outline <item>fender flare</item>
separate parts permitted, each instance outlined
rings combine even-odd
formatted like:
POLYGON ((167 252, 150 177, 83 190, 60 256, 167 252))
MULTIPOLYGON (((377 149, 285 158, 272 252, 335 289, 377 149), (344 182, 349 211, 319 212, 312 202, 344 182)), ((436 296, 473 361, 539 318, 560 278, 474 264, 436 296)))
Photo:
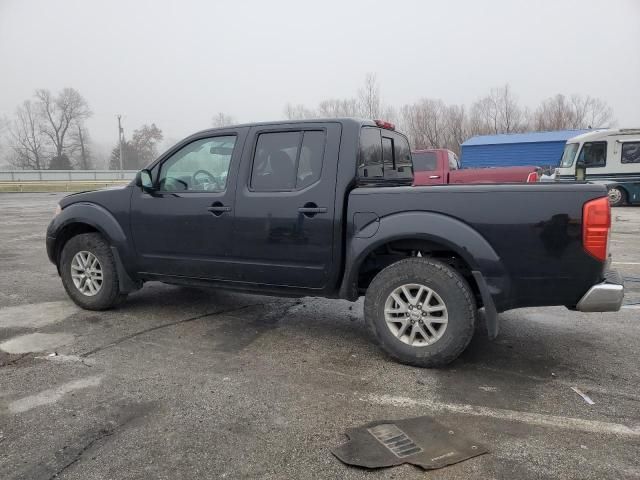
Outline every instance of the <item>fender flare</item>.
POLYGON ((110 245, 116 264, 116 268, 122 294, 138 289, 141 283, 135 279, 135 275, 124 266, 131 265, 135 258, 132 245, 122 227, 113 215, 105 208, 97 204, 88 202, 78 202, 65 207, 52 222, 47 231, 47 236, 55 239, 51 246, 52 250, 49 255, 52 260, 59 268, 57 256, 60 249, 58 238, 65 228, 75 224, 85 224, 95 229, 106 238, 110 245))
MULTIPOLYGON (((488 293, 498 312, 503 298, 508 296, 510 284, 509 276, 499 256, 485 238, 469 225, 453 217, 433 212, 417 211, 410 211, 390 215, 377 219, 378 226, 376 232, 366 238, 355 232, 347 241, 347 249, 345 271, 340 289, 340 297, 354 300, 358 296, 357 287, 358 273, 365 258, 377 248, 392 241, 409 239, 424 240, 441 244, 457 254, 468 264, 472 272, 478 272, 484 280, 486 287, 485 291, 480 290, 486 303, 488 293)), ((362 228, 369 230, 371 224, 362 228)), ((474 278, 477 283, 477 277, 474 273, 474 278)))

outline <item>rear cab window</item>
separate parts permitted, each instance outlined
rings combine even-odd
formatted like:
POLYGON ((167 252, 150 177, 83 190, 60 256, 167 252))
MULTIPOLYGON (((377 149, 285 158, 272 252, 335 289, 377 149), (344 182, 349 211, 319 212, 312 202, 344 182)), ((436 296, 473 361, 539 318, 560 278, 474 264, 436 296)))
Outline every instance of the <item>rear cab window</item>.
POLYGON ((459 169, 459 162, 457 157, 453 152, 449 151, 448 152, 448 156, 449 168, 451 171, 459 169))
POLYGON ((413 168, 411 152, 406 137, 394 131, 372 127, 362 127, 360 137, 360 148, 357 174, 359 183, 366 184, 397 184, 410 185, 413 180, 413 168))

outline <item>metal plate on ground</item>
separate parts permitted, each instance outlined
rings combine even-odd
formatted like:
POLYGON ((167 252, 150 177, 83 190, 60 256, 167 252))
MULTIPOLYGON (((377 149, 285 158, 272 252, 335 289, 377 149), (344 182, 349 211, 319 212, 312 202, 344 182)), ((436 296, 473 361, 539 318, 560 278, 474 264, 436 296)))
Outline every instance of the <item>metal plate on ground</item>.
POLYGON ((383 420, 370 423, 357 428, 348 429, 345 433, 349 441, 333 449, 332 453, 344 463, 367 468, 375 468, 388 467, 408 463, 427 469, 438 469, 486 453, 487 449, 478 443, 466 439, 457 432, 442 425, 430 417, 423 416, 401 420, 383 420))

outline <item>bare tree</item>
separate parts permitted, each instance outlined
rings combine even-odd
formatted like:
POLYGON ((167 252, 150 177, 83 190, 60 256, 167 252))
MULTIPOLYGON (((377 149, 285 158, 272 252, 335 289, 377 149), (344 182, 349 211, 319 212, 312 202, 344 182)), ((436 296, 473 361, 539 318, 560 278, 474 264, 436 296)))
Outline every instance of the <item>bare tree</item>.
POLYGON ((392 122, 397 116, 396 111, 392 106, 384 105, 380 99, 380 91, 375 74, 370 73, 366 75, 363 87, 359 89, 357 98, 352 97, 342 98, 331 98, 320 101, 316 109, 309 108, 302 104, 296 104, 286 103, 284 110, 284 114, 286 118, 292 120, 315 118, 360 117, 372 119, 384 118, 392 122))
POLYGON ((451 105, 446 108, 445 113, 446 133, 445 146, 459 155, 460 153, 460 145, 468 138, 467 127, 467 120, 464 106, 460 105, 451 105))
POLYGON ((317 110, 318 114, 318 117, 325 118, 350 117, 358 116, 359 110, 358 100, 354 98, 350 98, 346 99, 328 99, 320 102, 317 110))
POLYGON ((428 99, 425 98, 418 101, 417 103, 403 106, 401 110, 402 121, 405 131, 409 137, 413 148, 417 149, 430 148, 440 148, 445 146, 446 130, 447 123, 445 118, 446 106, 442 100, 428 99))
POLYGON ((472 104, 469 122, 469 132, 475 135, 484 134, 495 134, 520 132, 527 129, 526 114, 525 110, 519 106, 517 100, 513 94, 510 86, 507 84, 502 87, 492 88, 488 95, 478 100, 472 104))
POLYGON ((45 145, 46 139, 43 134, 43 127, 36 108, 31 101, 27 100, 20 106, 16 110, 16 116, 9 128, 10 142, 10 146, 14 153, 14 157, 10 159, 11 163, 20 168, 35 169, 39 170, 46 168, 45 145))
POLYGON ((84 126, 80 124, 77 124, 75 130, 70 134, 73 145, 69 150, 77 151, 77 159, 75 160, 77 165, 80 169, 88 170, 92 168, 91 154, 91 150, 89 146, 89 141, 90 141, 88 132, 84 126))
POLYGON ((494 99, 502 132, 507 133, 520 132, 526 129, 525 115, 523 110, 519 105, 511 90, 510 84, 506 84, 502 87, 493 89, 492 96, 494 99))
POLYGON ((553 97, 544 100, 535 111, 533 125, 536 130, 547 130, 593 128, 611 126, 615 123, 613 119, 613 111, 609 105, 601 99, 575 94, 568 98, 562 94, 558 94, 553 97))
POLYGON ((299 120, 311 118, 317 118, 317 114, 313 111, 301 104, 293 104, 287 103, 284 109, 284 114, 287 120, 299 120))
POLYGON ((0 116, 0 161, 1 163, 4 156, 3 153, 5 150, 5 144, 6 138, 8 134, 9 128, 9 120, 4 116, 0 116))
POLYGON ((360 115, 366 118, 373 119, 380 118, 381 108, 380 92, 377 80, 376 74, 372 73, 368 73, 365 78, 364 86, 359 91, 360 115))
POLYGON ((230 115, 226 114, 222 112, 219 112, 213 117, 212 124, 214 128, 220 128, 228 126, 237 123, 234 117, 230 115))
POLYGON ((70 144, 68 136, 76 125, 80 124, 91 115, 87 102, 78 91, 72 88, 64 88, 56 97, 52 96, 49 90, 43 89, 38 89, 35 94, 39 111, 42 118, 42 131, 48 137, 53 149, 54 158, 62 158, 64 154, 68 157, 71 152, 67 151, 70 144))
POLYGON ((613 120, 613 110, 604 100, 587 96, 581 96, 575 94, 571 96, 571 102, 576 115, 576 122, 579 128, 591 128, 610 127, 615 123, 613 120))
POLYGON ((534 114, 534 129, 540 131, 578 128, 575 115, 572 105, 565 95, 559 94, 555 96, 547 99, 541 102, 534 114))

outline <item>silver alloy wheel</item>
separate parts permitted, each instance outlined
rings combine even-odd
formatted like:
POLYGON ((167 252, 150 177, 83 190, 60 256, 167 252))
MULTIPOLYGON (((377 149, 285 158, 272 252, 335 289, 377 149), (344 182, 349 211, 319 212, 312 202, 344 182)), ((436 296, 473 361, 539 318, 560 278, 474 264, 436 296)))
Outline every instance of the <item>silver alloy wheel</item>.
POLYGON ((74 285, 83 295, 90 296, 96 295, 101 289, 103 281, 103 273, 101 265, 97 257, 89 251, 79 251, 73 258, 71 264, 71 275, 74 285))
POLYGON ((622 199, 622 193, 620 189, 616 188, 612 188, 608 190, 608 194, 609 200, 612 205, 618 204, 622 199))
POLYGON ((384 314, 387 326, 394 336, 407 345, 418 347, 432 344, 441 338, 447 328, 448 314, 446 306, 443 300, 435 291, 424 285, 418 284, 405 284, 395 289, 388 297, 385 303, 384 314))

